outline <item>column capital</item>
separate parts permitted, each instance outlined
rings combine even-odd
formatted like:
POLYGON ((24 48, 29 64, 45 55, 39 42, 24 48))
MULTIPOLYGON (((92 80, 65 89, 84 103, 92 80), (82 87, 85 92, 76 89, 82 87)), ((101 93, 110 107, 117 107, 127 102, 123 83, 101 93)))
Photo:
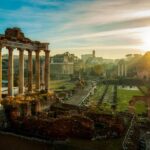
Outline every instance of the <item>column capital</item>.
POLYGON ((40 53, 41 50, 35 50, 35 53, 40 53))
POLYGON ((6 47, 9 51, 13 51, 15 49, 12 47, 8 46, 6 47))
POLYGON ((32 53, 33 51, 34 50, 27 49, 26 50, 28 53, 32 53))
POLYGON ((22 48, 17 48, 18 51, 24 51, 24 49, 22 48))
POLYGON ((45 53, 50 53, 50 50, 44 50, 45 53))

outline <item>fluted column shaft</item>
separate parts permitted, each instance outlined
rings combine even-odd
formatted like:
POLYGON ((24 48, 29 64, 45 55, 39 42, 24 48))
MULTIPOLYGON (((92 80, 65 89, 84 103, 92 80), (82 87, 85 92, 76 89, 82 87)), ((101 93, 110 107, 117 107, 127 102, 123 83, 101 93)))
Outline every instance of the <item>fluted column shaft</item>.
POLYGON ((20 49, 19 50, 19 94, 24 94, 24 50, 20 49))
POLYGON ((8 96, 13 96, 14 95, 13 90, 14 83, 13 79, 14 81, 13 68, 13 49, 9 47, 8 50, 9 54, 8 61, 8 96))
POLYGON ((49 67, 49 55, 50 51, 46 50, 45 51, 45 77, 44 75, 45 83, 45 90, 48 91, 49 87, 50 74, 49 67))
POLYGON ((33 70, 32 65, 32 51, 28 51, 28 91, 31 92, 32 92, 32 83, 33 75, 33 71, 32 68, 33 70))
POLYGON ((40 52, 38 49, 36 52, 35 50, 36 56, 36 90, 39 91, 40 89, 40 52))
POLYGON ((2 46, 0 44, 0 101, 2 98, 2 46))

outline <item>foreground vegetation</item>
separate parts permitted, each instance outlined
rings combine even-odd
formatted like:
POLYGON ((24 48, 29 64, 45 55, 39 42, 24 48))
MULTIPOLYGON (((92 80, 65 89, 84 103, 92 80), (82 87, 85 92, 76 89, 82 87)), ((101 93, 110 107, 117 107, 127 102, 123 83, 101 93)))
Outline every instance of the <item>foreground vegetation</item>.
MULTIPOLYGON (((108 112, 112 112, 113 96, 113 85, 109 85, 108 90, 104 90, 106 89, 106 85, 102 84, 98 84, 100 85, 97 85, 97 89, 94 95, 91 95, 88 100, 87 105, 93 107, 94 111, 98 111, 102 110, 108 112), (105 94, 103 93, 106 92, 105 94)), ((116 111, 121 112, 128 111, 128 108, 129 102, 132 98, 134 96, 140 96, 144 94, 137 88, 133 89, 134 88, 123 88, 119 86, 118 85, 117 92, 116 106, 116 111)), ((51 81, 50 82, 50 88, 56 91, 60 91, 71 90, 75 87, 75 82, 72 82, 68 80, 53 80, 51 81)), ((145 103, 137 102, 135 106, 136 110, 135 110, 137 114, 145 113, 146 111, 145 103)), ((147 88, 142 87, 142 89, 146 89, 147 88)))
MULTIPOLYGON (((99 103, 99 99, 100 100, 105 90, 106 87, 106 85, 102 85, 102 84, 97 86, 97 90, 96 93, 89 98, 89 103, 87 103, 97 111, 102 110, 107 112, 111 112, 112 111, 113 97, 112 98, 113 92, 113 87, 114 86, 110 85, 103 99, 103 101, 100 105, 99 103)), ((141 96, 144 94, 137 88, 138 89, 119 88, 118 86, 117 91, 116 109, 116 111, 121 112, 128 111, 128 108, 129 102, 132 98, 134 96, 141 96)), ((136 110, 134 111, 138 114, 145 113, 147 108, 146 108, 144 103, 142 102, 137 102, 135 106, 136 110)))
MULTIPOLYGON (((118 89, 118 94, 117 98, 118 96, 117 103, 117 110, 120 111, 128 111, 128 108, 129 102, 132 98, 134 96, 140 96, 143 94, 138 90, 134 90, 130 89, 132 90, 126 89, 118 89)), ((138 102, 137 103, 135 106, 136 110, 136 113, 141 113, 145 112, 145 109, 147 108, 143 107, 143 104, 138 102)))

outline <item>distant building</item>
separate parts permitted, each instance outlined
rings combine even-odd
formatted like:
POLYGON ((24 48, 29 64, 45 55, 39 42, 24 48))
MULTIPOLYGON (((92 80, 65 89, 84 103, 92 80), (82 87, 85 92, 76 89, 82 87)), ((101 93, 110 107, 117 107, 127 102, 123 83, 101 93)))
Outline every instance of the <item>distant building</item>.
POLYGON ((101 64, 103 63, 103 58, 101 57, 91 57, 93 58, 89 58, 86 62, 86 64, 90 65, 91 66, 101 64))
POLYGON ((103 59, 103 63, 107 64, 114 63, 115 63, 115 60, 113 59, 103 59))
POLYGON ((81 60, 82 58, 83 62, 85 62, 90 58, 92 58, 92 54, 84 54, 86 55, 81 55, 81 60))
POLYGON ((70 77, 70 75, 73 75, 74 73, 74 66, 75 62, 79 59, 73 54, 69 54, 71 53, 67 52, 63 54, 58 54, 52 57, 51 56, 50 70, 51 78, 54 79, 62 79, 70 77))
POLYGON ((137 71, 137 77, 141 79, 145 79, 146 81, 146 79, 150 79, 150 72, 146 70, 142 70, 144 71, 137 71))
POLYGON ((82 70, 83 71, 85 67, 85 66, 82 60, 80 58, 79 60, 74 62, 74 72, 80 72, 82 70))
POLYGON ((81 59, 83 60, 84 64, 88 59, 95 58, 95 49, 94 51, 93 49, 92 54, 87 54, 81 55, 81 59))
POLYGON ((114 63, 114 60, 112 59, 105 59, 101 57, 96 57, 95 49, 94 51, 93 49, 92 54, 87 54, 81 55, 81 58, 83 62, 87 65, 93 66, 91 65, 105 64, 114 63))

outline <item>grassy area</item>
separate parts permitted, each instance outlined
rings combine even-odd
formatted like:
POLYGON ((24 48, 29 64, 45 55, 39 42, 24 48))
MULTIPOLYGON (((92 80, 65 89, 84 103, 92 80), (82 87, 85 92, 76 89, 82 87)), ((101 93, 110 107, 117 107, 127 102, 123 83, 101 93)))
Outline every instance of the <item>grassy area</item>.
POLYGON ((97 85, 97 90, 95 94, 92 96, 91 96, 89 101, 90 105, 97 105, 97 103, 100 98, 100 97, 102 94, 104 90, 105 86, 101 85, 99 85, 98 87, 97 85))
MULTIPOLYGON (((128 111, 128 106, 129 102, 132 98, 134 96, 139 96, 143 94, 138 90, 123 89, 119 88, 118 88, 117 111, 128 111)), ((75 87, 75 83, 67 80, 52 80, 54 81, 50 81, 50 87, 55 90, 69 90, 74 88, 75 87)), ((89 105, 94 106, 96 106, 98 101, 100 97, 104 91, 105 86, 103 85, 99 85, 98 87, 97 85, 97 90, 95 94, 94 95, 90 97, 89 104, 89 105)), ((146 112, 146 109, 145 104, 137 102, 135 106, 136 108, 136 113, 141 113, 146 112)), ((102 110, 107 110, 107 111, 111 110, 111 104, 109 100, 108 101, 104 101, 100 108, 104 109, 102 110)), ((111 93, 111 89, 110 91, 108 90, 109 93, 111 93)), ((108 97, 108 99, 111 99, 111 97, 108 97)), ((95 108, 98 109, 99 111, 99 108, 95 108)))
POLYGON ((91 109, 99 112, 102 110, 106 112, 111 112, 111 105, 110 101, 111 97, 109 94, 111 93, 111 87, 109 88, 107 92, 109 93, 105 95, 107 96, 106 100, 105 98, 103 102, 100 106, 97 107, 98 102, 104 91, 106 86, 101 84, 102 85, 99 85, 97 86, 97 90, 95 94, 94 95, 90 97, 89 104, 91 107, 91 109))
MULTIPOLYGON (((130 90, 122 89, 118 89, 118 93, 117 108, 118 111, 123 111, 128 110, 128 106, 129 102, 132 98, 134 96, 139 96, 143 94, 138 90, 130 90)), ((139 112, 144 111, 142 110, 146 108, 139 106, 137 108, 136 106, 137 112, 139 112)))
POLYGON ((146 113, 147 109, 147 107, 144 102, 137 102, 135 106, 136 108, 135 112, 139 114, 144 113, 146 113))
MULTIPOLYGON (((96 107, 98 101, 100 97, 104 91, 105 86, 103 85, 99 85, 98 87, 97 85, 97 90, 95 94, 94 95, 90 97, 89 104, 95 111, 99 111, 101 109, 105 111, 111 111, 111 102, 112 98, 111 91, 112 93, 111 87, 109 88, 107 92, 108 92, 106 100, 104 98, 104 100, 101 106, 100 107, 96 107)), ((130 89, 126 89, 118 88, 117 95, 118 99, 117 100, 117 111, 128 111, 128 108, 129 102, 132 98, 134 96, 138 96, 143 95, 138 89, 136 90, 130 89)), ((145 112, 146 112, 147 108, 146 109, 145 103, 137 102, 135 106, 136 108, 135 112, 139 114, 145 112)), ((143 86, 142 88, 144 88, 143 86)))
POLYGON ((65 90, 69 90, 74 88, 75 87, 75 83, 71 82, 67 80, 53 80, 51 81, 50 82, 50 88, 54 90, 59 90, 60 89, 65 90))

